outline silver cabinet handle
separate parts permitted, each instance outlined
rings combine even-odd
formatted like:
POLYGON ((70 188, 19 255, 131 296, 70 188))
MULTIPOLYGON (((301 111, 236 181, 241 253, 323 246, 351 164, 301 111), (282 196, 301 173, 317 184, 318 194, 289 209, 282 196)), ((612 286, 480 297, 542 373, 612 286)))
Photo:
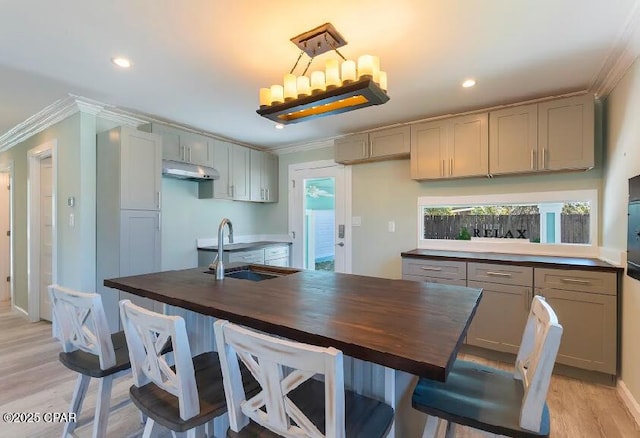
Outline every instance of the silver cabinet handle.
POLYGON ((590 285, 592 281, 586 280, 575 279, 569 278, 562 278, 561 281, 566 283, 581 284, 586 285, 590 285))
POLYGON ((158 227, 157 227, 160 232, 161 230, 161 214, 162 213, 158 212, 158 227))
POLYGON ((441 176, 445 176, 444 170, 445 166, 445 160, 442 160, 441 172, 441 176))
POLYGON ((546 159, 546 148, 542 150, 542 168, 545 169, 547 168, 546 159))
POLYGON ((508 277, 512 277, 512 274, 508 273, 495 272, 491 271, 487 271, 486 274, 489 276, 508 277))
POLYGON ((188 161, 191 162, 192 160, 192 155, 191 151, 192 153, 190 146, 188 149, 188 161))
POLYGON ((426 267, 421 267, 422 270, 429 271, 441 271, 442 269, 443 268, 436 267, 424 266, 426 267))
POLYGON ((453 174, 453 160, 452 156, 449 160, 449 176, 452 176, 453 174))
POLYGON ((231 185, 230 187, 231 191, 230 195, 232 196, 230 197, 235 197, 235 189, 234 185, 231 185))
POLYGON ((530 166, 530 167, 532 170, 535 169, 534 165, 534 161, 535 153, 534 149, 531 149, 530 166))
POLYGON ((158 209, 161 209, 161 195, 160 191, 158 191, 156 192, 157 198, 157 205, 158 209))

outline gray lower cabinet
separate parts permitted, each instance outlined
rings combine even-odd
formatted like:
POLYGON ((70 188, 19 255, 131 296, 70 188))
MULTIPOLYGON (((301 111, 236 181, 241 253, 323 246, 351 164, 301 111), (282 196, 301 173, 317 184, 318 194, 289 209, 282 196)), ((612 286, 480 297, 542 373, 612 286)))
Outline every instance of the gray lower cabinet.
POLYGON ((483 288, 483 295, 467 335, 467 344, 509 353, 517 354, 533 297, 533 268, 513 265, 504 265, 469 262, 468 267, 468 287, 483 288))
POLYGON ((402 260, 403 266, 403 279, 417 281, 422 281, 460 286, 466 286, 467 280, 467 262, 424 259, 406 258, 402 260))
POLYGON ((570 271, 554 269, 536 269, 535 279, 536 283, 536 294, 544 296, 556 313, 563 328, 563 335, 557 358, 558 363, 614 375, 617 370, 617 318, 616 273, 581 271, 580 270, 570 271))
MULTIPOLYGON (((289 244, 284 243, 282 244, 273 244, 269 246, 253 249, 249 249, 241 251, 225 251, 223 261, 225 263, 236 263, 263 264, 273 266, 290 267, 290 258, 289 244)), ((217 252, 200 250, 198 253, 198 266, 203 267, 207 267, 216 257, 217 252)))

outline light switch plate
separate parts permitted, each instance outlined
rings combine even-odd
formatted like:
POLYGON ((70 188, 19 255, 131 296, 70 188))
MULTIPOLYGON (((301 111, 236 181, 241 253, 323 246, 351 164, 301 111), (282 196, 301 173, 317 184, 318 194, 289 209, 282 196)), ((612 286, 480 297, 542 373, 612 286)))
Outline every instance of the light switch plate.
POLYGON ((353 216, 351 222, 352 226, 357 227, 361 226, 362 220, 363 219, 359 216, 353 216))

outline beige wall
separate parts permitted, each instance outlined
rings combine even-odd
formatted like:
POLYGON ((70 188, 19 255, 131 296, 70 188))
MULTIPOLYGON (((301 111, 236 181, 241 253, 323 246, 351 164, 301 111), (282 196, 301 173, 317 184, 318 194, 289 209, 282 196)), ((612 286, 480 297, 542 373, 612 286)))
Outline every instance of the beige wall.
MULTIPOLYGON (((417 221, 417 198, 421 196, 451 196, 530 192, 559 190, 602 189, 602 142, 597 142, 596 167, 590 171, 582 172, 507 177, 462 179, 436 182, 418 182, 410 179, 409 160, 401 160, 352 165, 352 216, 361 216, 362 222, 361 227, 353 227, 353 273, 392 278, 401 278, 401 252, 415 248, 418 240, 417 221), (388 230, 388 221, 395 221, 396 232, 391 234, 388 230)), ((289 164, 333 158, 333 148, 325 148, 317 150, 280 155, 280 202, 265 213, 268 227, 272 233, 287 233, 288 192, 287 177, 289 164)))
MULTIPOLYGON (((607 147, 605 159, 603 221, 603 247, 623 253, 626 251, 627 225, 628 178, 640 174, 640 124, 637 119, 640 112, 640 66, 637 60, 617 85, 607 100, 607 147)), ((624 274, 623 279, 622 310, 622 354, 621 377, 636 400, 640 400, 640 349, 637 344, 640 333, 640 282, 624 274)))

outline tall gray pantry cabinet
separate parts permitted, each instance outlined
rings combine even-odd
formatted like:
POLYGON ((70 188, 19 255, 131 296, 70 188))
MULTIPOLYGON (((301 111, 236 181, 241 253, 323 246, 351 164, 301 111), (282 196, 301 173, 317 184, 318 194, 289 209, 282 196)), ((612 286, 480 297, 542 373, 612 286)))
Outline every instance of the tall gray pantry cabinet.
POLYGON ((96 241, 97 263, 97 281, 96 290, 101 294, 109 326, 112 331, 119 330, 118 300, 129 299, 139 305, 153 309, 154 301, 102 286, 103 279, 161 271, 161 179, 162 141, 161 136, 122 126, 97 135, 97 237, 96 241))

